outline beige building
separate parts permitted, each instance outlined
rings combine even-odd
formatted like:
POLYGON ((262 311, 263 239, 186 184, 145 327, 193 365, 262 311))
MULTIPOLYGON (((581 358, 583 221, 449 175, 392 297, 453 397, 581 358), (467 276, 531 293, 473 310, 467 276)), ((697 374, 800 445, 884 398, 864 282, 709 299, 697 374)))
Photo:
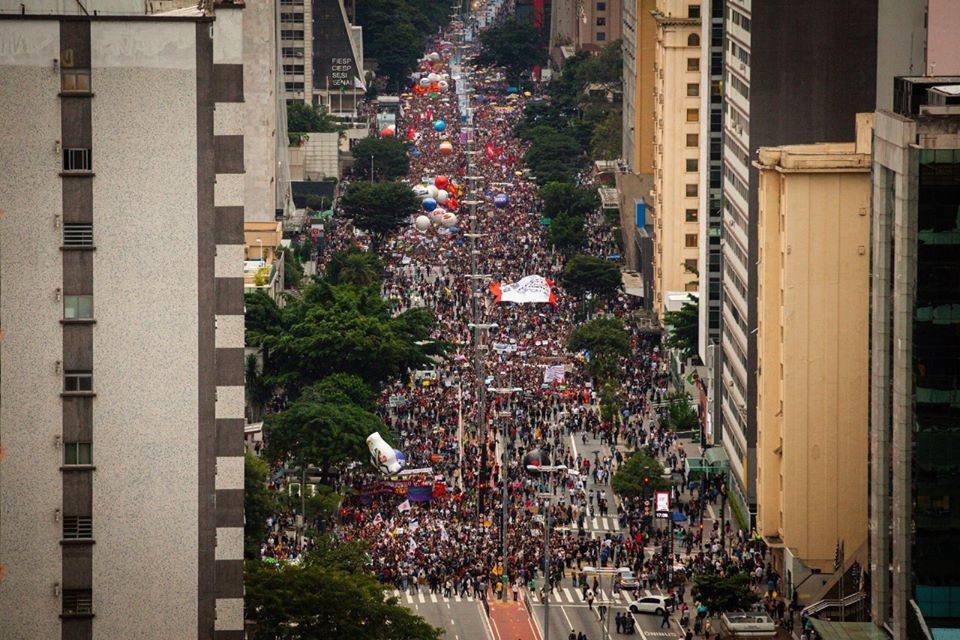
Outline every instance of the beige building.
POLYGON ((623 135, 622 154, 628 170, 637 174, 653 174, 654 124, 654 97, 651 89, 654 85, 657 29, 657 24, 652 14, 656 8, 657 0, 624 0, 622 11, 623 17, 622 35, 623 61, 623 135))
MULTIPOLYGON (((838 542, 842 541, 848 558, 863 550, 867 539, 868 379, 870 256, 870 178, 872 114, 857 115, 857 142, 801 145, 761 148, 755 166, 759 171, 759 196, 757 472, 757 528, 773 551, 774 565, 792 589, 814 570, 832 574, 838 542)), ((817 595, 823 580, 809 580, 800 589, 801 602, 817 595)))
POLYGON ((699 193, 700 124, 701 32, 700 5, 680 0, 659 0, 653 16, 656 22, 656 48, 654 72, 654 211, 654 277, 653 308, 662 319, 668 297, 679 292, 697 292, 699 225, 698 221, 699 193))

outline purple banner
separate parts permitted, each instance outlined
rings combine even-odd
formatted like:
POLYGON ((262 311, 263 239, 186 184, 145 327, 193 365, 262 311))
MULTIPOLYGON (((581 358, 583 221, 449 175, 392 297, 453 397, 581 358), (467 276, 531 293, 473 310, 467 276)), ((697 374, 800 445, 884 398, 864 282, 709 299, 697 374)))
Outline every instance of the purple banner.
POLYGON ((421 485, 417 486, 409 486, 408 499, 411 502, 425 502, 430 501, 433 497, 433 485, 421 485))

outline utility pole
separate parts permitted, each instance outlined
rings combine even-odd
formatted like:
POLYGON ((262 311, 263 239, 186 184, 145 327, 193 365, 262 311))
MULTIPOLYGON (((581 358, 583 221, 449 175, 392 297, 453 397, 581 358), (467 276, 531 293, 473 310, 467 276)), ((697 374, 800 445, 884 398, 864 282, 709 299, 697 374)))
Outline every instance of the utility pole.
POLYGON ((508 578, 503 582, 502 599, 508 601, 507 588, 509 584, 508 561, 508 517, 510 500, 509 493, 508 460, 512 443, 509 434, 509 423, 503 418, 512 418, 511 401, 513 393, 523 391, 518 387, 508 387, 491 389, 494 394, 508 394, 508 407, 506 411, 498 412, 497 416, 501 419, 503 426, 502 434, 501 469, 502 508, 501 521, 501 548, 503 575, 508 578))

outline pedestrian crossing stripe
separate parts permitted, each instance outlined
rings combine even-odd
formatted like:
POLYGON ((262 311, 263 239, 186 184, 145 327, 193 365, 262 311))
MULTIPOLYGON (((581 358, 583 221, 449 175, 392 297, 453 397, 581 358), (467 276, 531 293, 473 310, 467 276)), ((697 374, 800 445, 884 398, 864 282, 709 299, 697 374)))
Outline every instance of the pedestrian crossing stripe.
POLYGON ((404 592, 397 590, 393 590, 391 595, 400 601, 409 604, 421 603, 424 604, 427 602, 427 595, 429 595, 430 602, 435 603, 464 602, 462 601, 473 602, 477 600, 472 595, 468 595, 461 597, 458 592, 449 597, 436 593, 427 593, 420 591, 416 593, 404 592))

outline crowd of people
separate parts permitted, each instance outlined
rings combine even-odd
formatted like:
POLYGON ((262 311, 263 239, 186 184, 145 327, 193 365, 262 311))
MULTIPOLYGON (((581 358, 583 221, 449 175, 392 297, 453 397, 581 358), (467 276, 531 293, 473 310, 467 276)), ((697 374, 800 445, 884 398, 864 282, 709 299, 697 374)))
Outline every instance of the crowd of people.
MULTIPOLYGON (((383 392, 380 414, 406 456, 406 467, 436 485, 432 493, 414 495, 399 484, 383 483, 372 467, 355 468, 338 479, 348 496, 339 512, 333 534, 342 540, 362 539, 370 545, 371 569, 381 582, 401 591, 486 598, 504 595, 516 600, 524 588, 542 596, 567 579, 575 589, 597 590, 579 569, 584 565, 630 567, 645 589, 662 589, 683 617, 690 601, 698 615, 690 629, 702 634, 711 613, 689 593, 689 579, 701 573, 749 573, 765 608, 784 619, 778 576, 770 567, 763 544, 726 521, 703 527, 705 513, 724 499, 722 478, 677 483, 671 498, 686 519, 671 530, 653 524, 640 503, 617 500, 609 480, 633 450, 646 446, 671 470, 683 477, 686 453, 673 432, 661 425, 654 405, 666 397, 672 382, 659 349, 659 336, 641 329, 635 321, 639 300, 626 295, 596 304, 591 313, 621 317, 630 333, 631 354, 619 364, 624 399, 622 416, 612 422, 600 419, 597 394, 578 358, 564 347, 577 318, 581 303, 561 287, 565 256, 548 245, 537 186, 521 166, 526 144, 512 134, 531 95, 507 90, 507 82, 497 69, 475 67, 451 45, 436 37, 419 71, 448 77, 449 89, 439 94, 412 91, 401 96, 402 118, 396 134, 408 137, 411 187, 444 175, 459 198, 457 225, 420 230, 409 224, 378 248, 386 270, 382 294, 395 302, 397 312, 423 305, 437 317, 433 339, 450 344, 449 357, 430 371, 392 382, 383 392), (535 274, 553 282, 556 304, 496 304, 486 288, 490 282, 510 283, 535 274), (535 477, 519 461, 534 448, 575 472, 535 477), (586 518, 615 514, 621 530, 599 537, 580 535, 586 518), (544 513, 552 520, 551 563, 545 566, 541 539, 528 533, 542 525, 544 513), (590 435, 604 444, 591 458, 575 452, 569 442, 590 435), (509 499, 507 522, 502 524, 499 486, 506 473, 509 499), (564 365, 563 381, 543 382, 546 367, 564 365), (453 153, 441 153, 441 142, 451 142, 453 153), (500 193, 509 198, 505 207, 494 204, 500 193), (480 393, 487 395, 482 418, 480 393), (588 488, 588 477, 600 490, 588 488), (470 93, 457 92, 469 83, 470 93)), ((331 254, 368 240, 345 221, 336 219, 326 226, 317 272, 322 274, 331 254)), ((583 252, 604 257, 620 253, 606 217, 596 210, 588 215, 583 252)), ((284 535, 281 523, 271 523, 271 538, 263 546, 264 558, 296 558, 308 544, 284 535)), ((577 178, 581 187, 595 187, 595 175, 586 171, 577 178)), ((626 615, 618 615, 617 631, 633 628, 626 615)))

